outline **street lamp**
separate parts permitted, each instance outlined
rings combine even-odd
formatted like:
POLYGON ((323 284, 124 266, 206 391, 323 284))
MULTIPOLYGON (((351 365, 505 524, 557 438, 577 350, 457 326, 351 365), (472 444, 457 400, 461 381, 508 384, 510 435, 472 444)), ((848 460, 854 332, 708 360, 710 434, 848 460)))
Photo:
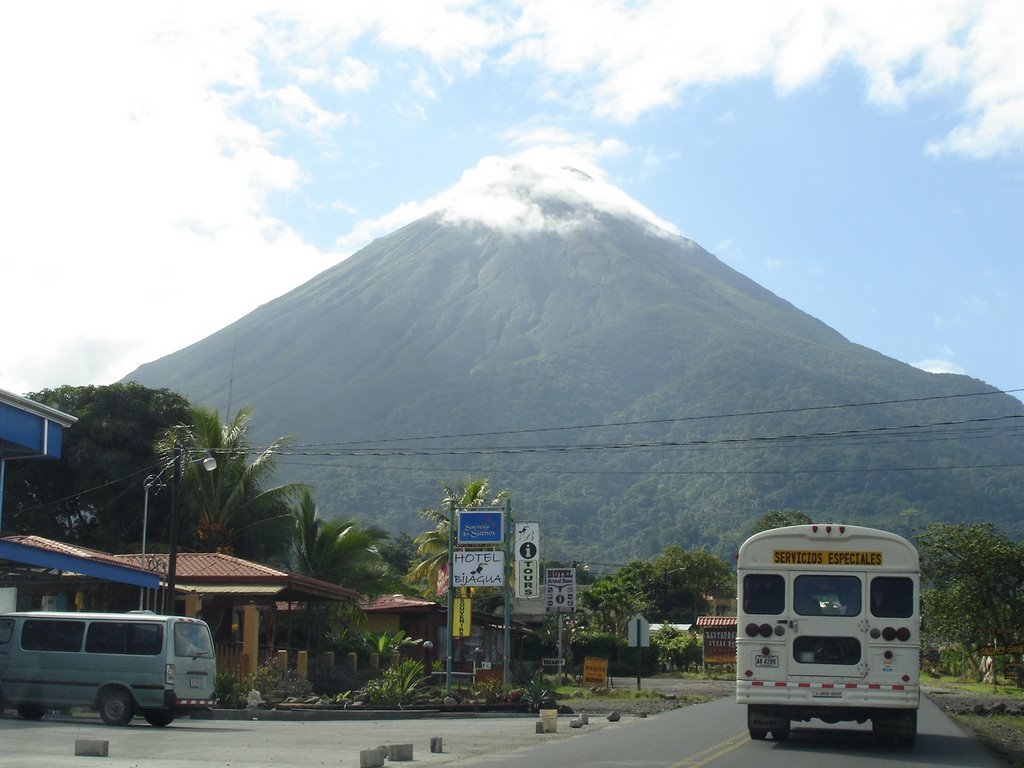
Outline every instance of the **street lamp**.
MULTIPOLYGON (((185 448, 180 445, 176 445, 174 450, 172 484, 171 488, 172 492, 171 511, 169 537, 168 569, 166 581, 166 587, 169 603, 168 614, 173 614, 175 609, 174 598, 176 583, 177 540, 180 517, 181 499, 182 461, 185 448)), ((203 458, 194 460, 190 463, 201 463, 206 472, 211 472, 217 468, 217 461, 207 450, 203 458)))

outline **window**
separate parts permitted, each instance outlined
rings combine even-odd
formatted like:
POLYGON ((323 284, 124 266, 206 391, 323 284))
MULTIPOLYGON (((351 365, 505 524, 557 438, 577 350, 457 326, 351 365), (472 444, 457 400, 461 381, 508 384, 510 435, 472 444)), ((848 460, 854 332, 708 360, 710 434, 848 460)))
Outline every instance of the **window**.
POLYGON ((0 645, 8 643, 12 636, 15 624, 14 619, 0 619, 0 645))
POLYGON ((847 665, 855 665, 859 663, 861 658, 861 645, 859 639, 852 637, 808 636, 800 636, 793 642, 793 650, 794 660, 799 663, 847 665))
POLYGON ((912 579, 908 577, 876 577, 870 581, 870 600, 871 614, 876 617, 893 618, 911 618, 914 613, 914 588, 912 579))
POLYGON ((750 614, 778 615, 782 613, 785 607, 785 581, 783 576, 767 574, 752 574, 744 576, 743 587, 743 612, 750 614))
POLYGON ((23 648, 27 650, 56 651, 65 651, 76 652, 81 649, 85 626, 84 621, 72 621, 35 619, 25 621, 22 633, 21 643, 23 648))
POLYGON ((173 634, 174 640, 174 652, 176 656, 183 656, 195 658, 200 657, 213 657, 212 643, 206 625, 180 622, 174 624, 173 634))
POLYGON ((163 626, 156 623, 108 622, 97 621, 91 624, 88 631, 85 648, 88 653, 101 653, 135 655, 157 655, 161 653, 163 644, 163 626))
POLYGON ((804 575, 796 577, 794 581, 794 605, 797 614, 805 616, 857 616, 861 613, 862 591, 860 578, 853 576, 826 575, 804 575))

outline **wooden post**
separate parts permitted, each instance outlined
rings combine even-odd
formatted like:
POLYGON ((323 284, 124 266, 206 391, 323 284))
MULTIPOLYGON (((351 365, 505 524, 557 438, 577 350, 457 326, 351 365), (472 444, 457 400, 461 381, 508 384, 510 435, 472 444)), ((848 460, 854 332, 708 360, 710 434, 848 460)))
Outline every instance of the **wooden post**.
POLYGON ((259 651, 258 647, 259 629, 259 612, 255 604, 246 604, 243 609, 243 650, 245 667, 243 671, 247 674, 255 673, 258 665, 259 651))
POLYGON ((193 593, 187 593, 185 599, 185 609, 184 614, 188 617, 197 618, 202 607, 202 599, 201 595, 193 593))
POLYGON ((308 651, 303 650, 297 653, 296 668, 296 673, 298 678, 303 680, 307 679, 308 667, 308 651))
POLYGON ((288 650, 281 649, 277 651, 277 661, 279 670, 283 673, 286 673, 288 668, 288 650))

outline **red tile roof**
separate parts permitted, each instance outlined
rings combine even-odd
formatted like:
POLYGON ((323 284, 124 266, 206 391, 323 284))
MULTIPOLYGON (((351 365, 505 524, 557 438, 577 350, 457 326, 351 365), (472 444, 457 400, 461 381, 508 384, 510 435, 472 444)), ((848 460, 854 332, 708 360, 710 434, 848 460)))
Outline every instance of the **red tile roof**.
POLYGON ((365 613, 375 613, 422 612, 441 609, 441 605, 436 602, 421 598, 397 595, 380 596, 370 601, 361 603, 361 607, 365 613))
MULTIPOLYGON (((218 553, 184 553, 176 555, 176 581, 182 588, 191 587, 200 592, 200 586, 246 585, 259 586, 278 585, 280 594, 298 600, 319 599, 342 601, 355 601, 359 596, 349 588, 299 574, 293 574, 229 555, 218 553)), ((112 554, 68 544, 37 536, 19 536, 3 537, 22 545, 120 566, 140 568, 141 554, 112 554)), ((144 570, 164 576, 168 567, 168 555, 164 553, 146 553, 144 570)))

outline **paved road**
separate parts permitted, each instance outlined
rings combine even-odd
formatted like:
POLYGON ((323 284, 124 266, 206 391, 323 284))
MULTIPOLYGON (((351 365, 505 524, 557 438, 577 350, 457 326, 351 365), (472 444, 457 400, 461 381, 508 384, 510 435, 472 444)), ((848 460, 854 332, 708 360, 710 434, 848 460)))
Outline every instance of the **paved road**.
POLYGON ((433 766, 456 764, 462 768, 521 768, 525 765, 589 768, 748 768, 752 765, 785 765, 789 768, 817 768, 831 764, 845 767, 904 768, 915 766, 994 768, 1000 764, 928 700, 923 701, 917 746, 909 749, 877 745, 868 725, 795 724, 789 742, 749 741, 742 709, 726 698, 645 718, 625 717, 616 724, 594 715, 583 729, 569 729, 569 717, 560 717, 558 734, 536 734, 534 717, 523 716, 314 721, 244 720, 180 720, 165 728, 152 728, 139 719, 124 729, 104 726, 94 717, 60 718, 31 722, 12 717, 0 718, 0 765, 28 768, 57 768, 91 766, 106 768, 150 768, 201 766, 232 768, 312 768, 318 766, 359 766, 359 751, 385 744, 413 743, 415 764, 433 766), (74 756, 76 739, 108 740, 110 755, 104 759, 74 756), (445 752, 437 754, 429 752, 430 738, 441 736, 445 752))

